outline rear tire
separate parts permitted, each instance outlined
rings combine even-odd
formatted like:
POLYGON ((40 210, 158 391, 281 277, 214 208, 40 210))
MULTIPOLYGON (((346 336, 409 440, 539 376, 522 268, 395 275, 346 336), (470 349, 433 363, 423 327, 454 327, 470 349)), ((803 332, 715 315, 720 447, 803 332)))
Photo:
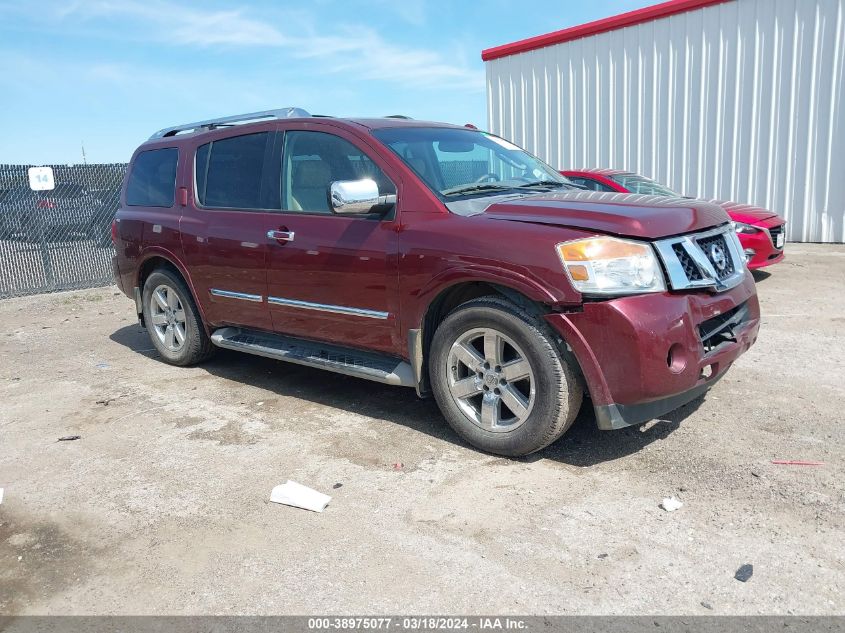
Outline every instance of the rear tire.
POLYGON ((429 361, 429 371, 435 398, 448 423, 463 439, 483 451, 508 456, 523 456, 542 449, 557 440, 572 424, 580 408, 583 397, 583 386, 574 362, 559 350, 553 334, 542 320, 529 314, 509 301, 496 297, 485 297, 462 304, 446 317, 434 334, 429 361))
POLYGON ((142 296, 144 321, 153 344, 166 363, 180 366, 192 365, 203 361, 212 356, 216 349, 207 334, 192 296, 183 280, 171 270, 160 268, 151 273, 145 282, 142 296))

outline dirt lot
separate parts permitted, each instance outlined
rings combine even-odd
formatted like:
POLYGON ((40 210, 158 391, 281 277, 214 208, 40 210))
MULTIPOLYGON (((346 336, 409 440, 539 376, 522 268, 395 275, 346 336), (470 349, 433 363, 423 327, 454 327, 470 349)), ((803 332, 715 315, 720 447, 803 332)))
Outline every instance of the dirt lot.
POLYGON ((134 319, 132 303, 113 288, 0 301, 0 486, 6 490, 0 510, 0 614, 274 613, 449 613, 804 614, 843 613, 845 588, 845 475, 843 460, 845 382, 845 246, 790 245, 788 261, 757 279, 765 316, 758 343, 705 398, 659 422, 612 433, 597 431, 586 414, 561 441, 527 460, 510 460, 484 455, 463 444, 444 424, 433 402, 417 400, 413 392, 234 353, 223 353, 202 367, 179 369, 161 363, 134 319), (271 488, 291 478, 335 497, 322 515, 268 503, 271 488), (683 500, 684 508, 669 514, 657 506, 669 494, 683 500), (819 460, 823 467, 772 465, 772 459, 819 460), (744 563, 754 564, 754 576, 744 584, 733 577, 744 563), (71 433, 83 436, 79 441, 56 442, 71 433))

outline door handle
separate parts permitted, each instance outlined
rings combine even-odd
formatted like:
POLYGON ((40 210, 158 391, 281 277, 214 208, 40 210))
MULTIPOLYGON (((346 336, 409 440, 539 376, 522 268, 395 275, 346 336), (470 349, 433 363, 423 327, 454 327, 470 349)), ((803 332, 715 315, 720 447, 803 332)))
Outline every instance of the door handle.
POLYGON ((293 231, 275 230, 271 230, 267 232, 267 238, 272 239, 283 242, 289 242, 294 240, 295 234, 293 231))

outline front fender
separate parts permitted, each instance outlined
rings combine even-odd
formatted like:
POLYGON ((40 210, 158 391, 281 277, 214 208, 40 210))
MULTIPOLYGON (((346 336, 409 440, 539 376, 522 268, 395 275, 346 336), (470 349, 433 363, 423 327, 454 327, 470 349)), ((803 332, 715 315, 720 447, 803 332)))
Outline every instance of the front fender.
POLYGON ((426 313, 434 300, 442 293, 450 288, 464 283, 481 282, 493 284, 511 289, 536 302, 548 304, 554 304, 558 302, 557 297, 537 281, 517 272, 496 267, 477 264, 450 268, 441 272, 430 279, 417 295, 417 301, 409 316, 409 329, 420 328, 426 313))

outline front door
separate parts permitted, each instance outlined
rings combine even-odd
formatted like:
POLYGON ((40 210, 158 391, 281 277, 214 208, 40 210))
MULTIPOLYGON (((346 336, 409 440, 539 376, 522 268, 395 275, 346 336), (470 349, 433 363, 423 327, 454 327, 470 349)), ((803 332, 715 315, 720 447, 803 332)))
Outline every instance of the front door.
POLYGON ((329 207, 328 192, 332 181, 371 178, 378 183, 381 194, 396 194, 395 186, 379 165, 362 150, 354 138, 341 131, 323 132, 290 129, 284 132, 284 155, 281 172, 282 212, 278 219, 281 240, 270 239, 267 274, 268 302, 274 329, 283 334, 397 354, 403 349, 398 336, 398 284, 397 269, 398 235, 394 208, 383 215, 348 217, 333 215, 329 207))

